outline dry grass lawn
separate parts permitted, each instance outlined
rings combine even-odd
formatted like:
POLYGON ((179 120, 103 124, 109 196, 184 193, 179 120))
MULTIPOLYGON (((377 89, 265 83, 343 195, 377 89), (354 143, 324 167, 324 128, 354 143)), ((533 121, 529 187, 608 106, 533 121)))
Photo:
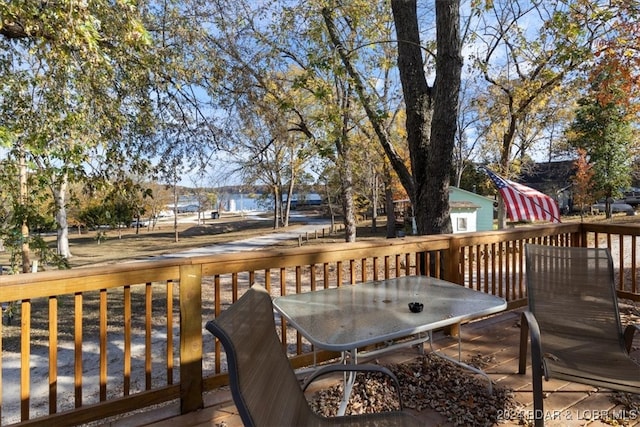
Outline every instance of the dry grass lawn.
MULTIPOLYGON (((179 223, 177 229, 178 238, 176 242, 176 231, 172 220, 159 221, 155 227, 140 228, 136 234, 136 228, 129 228, 106 230, 99 230, 105 234, 105 238, 98 243, 97 239, 98 231, 88 231, 78 234, 70 231, 69 242, 72 256, 69 260, 71 268, 84 266, 106 264, 139 259, 182 251, 187 249, 229 242, 267 233, 274 232, 271 220, 265 220, 253 219, 236 215, 225 215, 216 220, 206 219, 204 224, 188 223, 179 223)), ((0 265, 9 265, 9 253, 0 251, 0 265)), ((56 236, 46 236, 45 239, 51 247, 55 248, 56 236)), ((290 227, 296 227, 296 223, 290 227)))
MULTIPOLYGON (((270 219, 257 219, 236 214, 225 214, 217 220, 206 219, 204 224, 178 223, 178 242, 172 219, 160 221, 155 227, 142 228, 137 231, 133 228, 106 230, 105 239, 99 243, 96 237, 98 231, 89 231, 79 235, 70 231, 69 240, 72 256, 69 261, 71 268, 85 266, 115 263, 127 260, 145 259, 149 257, 168 254, 199 247, 236 241, 255 236, 276 232, 270 219)), ((372 232, 369 221, 361 222, 358 227, 357 234, 359 240, 385 237, 385 217, 378 219, 377 232, 372 232)), ((640 217, 617 214, 611 221, 618 223, 640 222, 640 217)), ((333 235, 327 238, 310 241, 311 245, 343 241, 341 235, 333 235)), ((0 265, 9 266, 9 253, 0 251, 0 265)), ((586 216, 584 221, 607 222, 603 215, 586 216)), ((55 248, 55 236, 46 236, 45 241, 55 248)), ((564 222, 581 221, 579 217, 562 218, 564 222)), ((299 223, 293 223, 287 230, 295 229, 299 223)), ((299 242, 291 241, 290 246, 296 246, 299 242)))

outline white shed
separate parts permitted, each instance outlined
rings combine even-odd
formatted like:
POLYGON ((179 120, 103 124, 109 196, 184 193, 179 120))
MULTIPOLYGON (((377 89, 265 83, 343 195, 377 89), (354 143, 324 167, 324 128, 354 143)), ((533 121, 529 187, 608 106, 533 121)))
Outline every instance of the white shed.
POLYGON ((450 185, 449 190, 449 196, 452 226, 454 232, 488 231, 493 230, 493 222, 494 200, 450 185))
POLYGON ((477 231, 477 213, 479 206, 470 202, 458 201, 450 201, 450 216, 454 233, 471 232, 477 231))

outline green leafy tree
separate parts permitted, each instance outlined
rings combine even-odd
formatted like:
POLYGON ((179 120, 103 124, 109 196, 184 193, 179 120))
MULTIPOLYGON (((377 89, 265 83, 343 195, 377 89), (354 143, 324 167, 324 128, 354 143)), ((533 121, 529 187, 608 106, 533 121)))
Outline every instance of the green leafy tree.
MULTIPOLYGON (((326 29, 318 12, 326 4, 322 1, 261 4, 249 1, 238 7, 236 2, 223 9, 224 2, 219 2, 223 18, 219 24, 222 31, 212 39, 227 62, 230 73, 227 79, 230 88, 228 102, 234 106, 261 106, 266 100, 276 106, 284 130, 294 136, 285 137, 281 132, 276 133, 279 141, 296 141, 304 149, 295 151, 289 173, 309 157, 315 155, 323 156, 338 166, 343 179, 335 181, 341 186, 343 215, 345 223, 345 239, 352 242, 355 238, 355 218, 352 147, 362 114, 361 107, 355 102, 353 85, 332 48, 326 42, 326 29), (262 19, 266 13, 272 18, 266 22, 262 19)), ((378 28, 367 20, 379 23, 378 4, 373 8, 363 2, 354 2, 346 6, 351 11, 358 11, 349 15, 354 26, 361 28, 378 28)), ((370 49, 354 49, 362 43, 361 39, 349 38, 348 44, 359 57, 370 49)), ((291 192, 291 178, 282 182, 283 191, 291 192)), ((262 118, 271 117, 271 108, 259 107, 264 113, 262 118)))
POLYGON ((6 182, 0 189, 0 245, 10 253, 10 270, 16 273, 20 271, 27 272, 32 271, 31 262, 24 264, 25 245, 29 254, 34 253, 38 258, 42 267, 51 266, 62 268, 67 268, 68 264, 65 259, 49 249, 48 245, 40 234, 55 229, 55 222, 50 212, 51 197, 41 187, 38 183, 39 177, 35 174, 26 174, 25 188, 32 191, 21 192, 21 185, 15 179, 19 172, 18 165, 6 159, 0 163, 0 182, 6 182), (22 227, 25 222, 31 226, 31 233, 23 233, 22 227), (27 271, 24 266, 30 267, 27 271))
MULTIPOLYGON (((143 66, 149 45, 149 38, 140 18, 140 12, 133 1, 112 2, 104 1, 80 2, 36 2, 18 0, 0 3, 0 113, 5 131, 12 138, 8 156, 21 166, 20 175, 25 177, 27 164, 37 171, 40 184, 51 189, 58 229, 58 253, 65 257, 71 256, 68 245, 66 214, 68 184, 70 179, 79 179, 85 172, 91 149, 121 139, 130 123, 130 117, 143 116, 139 107, 146 94, 137 83, 146 81, 147 66, 143 66)), ((23 262, 27 271, 30 261, 26 255, 23 262)), ((21 234, 29 235, 26 228, 21 234)))
MULTIPOLYGON (((620 21, 621 2, 582 0, 575 1, 533 2, 526 0, 496 0, 475 2, 475 12, 480 21, 477 26, 478 30, 471 39, 475 52, 472 56, 475 66, 488 86, 483 102, 486 115, 487 140, 495 146, 494 160, 504 176, 509 177, 517 173, 511 162, 517 158, 522 165, 522 159, 529 155, 536 132, 550 140, 554 132, 558 134, 553 128, 543 129, 547 124, 555 126, 557 121, 544 118, 559 116, 552 111, 559 105, 571 106, 570 102, 554 101, 564 94, 573 92, 572 84, 580 85, 593 63, 593 57, 603 50, 602 42, 615 34, 615 28, 620 21)), ((505 227, 504 204, 499 204, 499 228, 505 227)), ((623 14, 628 20, 629 14, 623 14)))
MULTIPOLYGON (((406 165, 407 158, 400 153, 407 153, 405 138, 392 137, 392 132, 397 123, 398 113, 402 109, 400 88, 394 66, 396 52, 394 44, 390 42, 393 32, 392 17, 387 3, 378 2, 372 7, 360 1, 346 2, 319 2, 324 23, 321 32, 323 41, 328 35, 332 49, 324 54, 333 61, 331 71, 336 77, 335 105, 341 107, 334 110, 333 142, 335 149, 336 172, 342 176, 338 181, 342 188, 341 200, 345 219, 346 241, 355 241, 356 220, 355 215, 357 211, 377 206, 377 189, 373 188, 377 171, 373 169, 365 170, 363 158, 375 159, 382 171, 385 163, 380 154, 387 157, 403 185, 412 185, 410 172, 406 165), (371 141, 376 141, 377 149, 370 147, 371 141), (366 189, 362 184, 370 181, 366 189)), ((386 181, 385 188, 390 189, 391 173, 381 174, 386 181)))
MULTIPOLYGON (((200 174, 210 167, 214 152, 225 146, 227 139, 233 133, 225 131, 224 112, 232 102, 225 92, 233 78, 225 79, 227 71, 232 76, 242 75, 233 64, 227 64, 216 40, 220 35, 221 25, 233 25, 234 20, 228 24, 217 2, 203 2, 199 0, 147 2, 143 19, 149 34, 153 54, 148 56, 145 64, 152 70, 146 83, 154 102, 144 105, 154 113, 145 116, 151 123, 140 119, 137 128, 142 132, 134 132, 131 138, 123 143, 127 149, 121 150, 123 163, 127 162, 126 153, 143 152, 146 163, 139 163, 133 173, 150 173, 164 182, 172 182, 175 174, 200 174)), ((229 9, 238 14, 243 9, 234 4, 229 9)))
POLYGON ((578 157, 574 164, 576 171, 572 181, 573 181, 572 193, 573 206, 578 208, 582 219, 586 208, 589 205, 595 200, 593 194, 593 180, 594 172, 591 165, 587 162, 587 154, 586 150, 582 148, 578 148, 577 151, 578 157))
POLYGON ((244 124, 243 129, 235 138, 236 147, 240 148, 240 153, 236 158, 240 165, 245 183, 265 184, 269 190, 274 203, 274 228, 281 226, 288 227, 291 202, 296 186, 303 184, 308 178, 304 172, 312 154, 308 138, 300 132, 289 132, 288 127, 294 118, 281 110, 275 102, 257 102, 242 109, 240 118, 244 124))
POLYGON ((596 195, 605 199, 607 217, 611 217, 610 203, 621 194, 621 190, 625 189, 630 184, 631 170, 631 159, 629 155, 629 147, 632 141, 632 131, 626 106, 626 93, 611 83, 616 79, 616 70, 609 70, 601 74, 592 84, 590 93, 579 100, 575 119, 570 128, 568 139, 573 146, 586 152, 593 171, 593 188, 596 195), (603 84, 606 80, 606 91, 602 92, 603 84))

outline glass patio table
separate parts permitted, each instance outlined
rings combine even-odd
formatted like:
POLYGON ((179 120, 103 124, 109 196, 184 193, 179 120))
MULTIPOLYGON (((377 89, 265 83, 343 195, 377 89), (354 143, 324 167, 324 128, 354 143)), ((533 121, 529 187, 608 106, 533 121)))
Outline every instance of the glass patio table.
MULTIPOLYGON (((343 362, 357 363, 358 348, 427 333, 427 337, 412 341, 411 344, 425 342, 431 337, 431 331, 499 312, 507 307, 506 301, 502 298, 480 292, 436 278, 424 276, 404 276, 396 278, 367 282, 354 285, 344 285, 340 287, 278 297, 273 300, 274 308, 312 344, 318 348, 343 353, 343 362), (415 313, 408 308, 411 301, 423 304, 422 311, 415 313)), ((345 396, 339 412, 344 413, 354 379, 351 373, 349 380, 345 380, 345 396)), ((457 360, 436 352, 440 355, 480 374, 486 374, 457 360)), ((460 333, 458 340, 460 356, 460 333)))

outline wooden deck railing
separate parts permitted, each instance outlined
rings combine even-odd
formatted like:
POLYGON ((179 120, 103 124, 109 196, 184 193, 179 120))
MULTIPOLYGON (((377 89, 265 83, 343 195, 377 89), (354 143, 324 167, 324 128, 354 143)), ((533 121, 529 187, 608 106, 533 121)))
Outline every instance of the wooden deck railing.
MULTIPOLYGON (((261 283, 275 296, 404 275, 428 274, 503 297, 514 307, 526 304, 523 279, 523 249, 526 242, 573 246, 609 246, 614 254, 619 294, 624 297, 640 300, 637 282, 637 239, 640 225, 618 225, 565 224, 516 228, 506 231, 416 237, 342 244, 317 245, 298 248, 254 251, 230 254, 129 263, 107 266, 0 277, 0 303, 10 303, 17 309, 10 324, 6 316, 0 330, 2 356, 0 360, 0 425, 20 423, 27 425, 76 424, 102 419, 174 400, 179 400, 182 413, 195 410, 203 405, 203 392, 225 385, 227 381, 224 351, 203 329, 204 323, 231 304, 253 283, 261 283)), ((311 346, 283 322, 278 322, 278 331, 294 366, 306 366, 314 361, 336 356, 325 352, 312 353, 311 346)))

